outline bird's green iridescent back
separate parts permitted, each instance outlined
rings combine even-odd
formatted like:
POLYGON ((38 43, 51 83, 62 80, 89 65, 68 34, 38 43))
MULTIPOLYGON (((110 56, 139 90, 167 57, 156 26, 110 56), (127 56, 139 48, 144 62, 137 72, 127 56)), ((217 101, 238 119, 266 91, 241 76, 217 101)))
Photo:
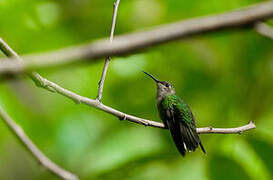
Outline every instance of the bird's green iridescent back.
POLYGON ((199 144, 201 148, 204 153, 205 153, 205 149, 204 149, 196 131, 195 121, 192 113, 190 109, 186 103, 176 95, 172 94, 173 95, 169 95, 162 99, 162 101, 158 103, 158 109, 160 113, 160 116, 163 122, 168 129, 170 129, 171 134, 176 145, 180 153, 184 156, 186 151, 186 150, 191 151, 195 151, 199 144))
POLYGON ((191 111, 186 103, 176 95, 169 95, 163 99, 159 104, 158 108, 160 113, 160 116, 164 123, 165 123, 164 121, 168 118, 167 115, 167 111, 168 109, 172 109, 177 112, 174 113, 178 116, 175 118, 186 123, 189 127, 194 128, 195 128, 194 119, 191 111))

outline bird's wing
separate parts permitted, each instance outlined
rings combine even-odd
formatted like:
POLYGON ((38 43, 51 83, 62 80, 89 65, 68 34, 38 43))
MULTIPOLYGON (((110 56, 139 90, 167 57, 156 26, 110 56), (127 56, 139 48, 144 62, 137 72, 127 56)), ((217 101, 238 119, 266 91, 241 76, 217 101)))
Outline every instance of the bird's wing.
POLYGON ((197 133, 196 128, 194 117, 190 109, 187 104, 182 101, 182 100, 178 98, 176 103, 173 105, 174 113, 174 117, 178 122, 182 139, 182 140, 185 144, 189 152, 190 151, 195 151, 199 144, 201 148, 204 153, 206 153, 202 145, 199 137, 197 133))
POLYGON ((184 156, 185 156, 186 151, 186 147, 184 143, 183 138, 181 133, 179 121, 178 122, 175 118, 175 110, 172 105, 167 110, 166 112, 167 122, 169 128, 173 139, 177 148, 183 157, 184 156))
POLYGON ((160 115, 161 118, 166 128, 170 129, 171 134, 176 146, 180 153, 184 156, 186 152, 186 150, 182 140, 182 137, 180 131, 179 123, 175 119, 174 107, 171 105, 176 102, 176 97, 174 96, 169 96, 164 99, 158 104, 158 108, 160 115))
POLYGON ((205 154, 205 151, 203 147, 196 131, 195 123, 192 112, 189 108, 179 97, 175 95, 172 95, 167 97, 159 104, 159 109, 161 118, 166 126, 170 129, 171 134, 176 146, 180 153, 184 156, 186 152, 186 150, 191 151, 195 151, 199 144, 205 154))

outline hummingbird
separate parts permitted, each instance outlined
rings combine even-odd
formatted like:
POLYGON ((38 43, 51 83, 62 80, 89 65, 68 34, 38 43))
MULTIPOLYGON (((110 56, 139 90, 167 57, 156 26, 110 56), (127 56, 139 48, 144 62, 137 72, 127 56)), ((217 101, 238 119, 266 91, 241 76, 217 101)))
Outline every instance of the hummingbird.
POLYGON ((197 133, 196 129, 195 120, 192 112, 188 105, 180 98, 176 94, 175 90, 172 85, 168 82, 164 81, 160 81, 150 74, 142 71, 150 77, 156 82, 157 88, 157 96, 156 98, 157 106, 161 120, 162 120, 165 127, 170 130, 173 140, 178 150, 182 156, 185 156, 186 151, 193 151, 200 146, 203 152, 206 154, 206 152, 197 133))

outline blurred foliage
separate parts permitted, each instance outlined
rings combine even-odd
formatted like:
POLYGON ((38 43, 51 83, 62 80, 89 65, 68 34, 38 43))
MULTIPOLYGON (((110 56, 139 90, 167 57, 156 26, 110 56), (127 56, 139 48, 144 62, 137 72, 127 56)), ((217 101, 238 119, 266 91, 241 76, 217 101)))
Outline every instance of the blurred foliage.
MULTIPOLYGON (((9 82, 0 82, 0 103, 6 110, 21 126, 42 151, 55 162, 79 175, 81 179, 234 179, 260 179, 264 180, 273 178, 273 73, 273 42, 250 29, 233 30, 192 37, 186 40, 174 42, 152 48, 142 53, 120 58, 112 58, 104 89, 103 102, 122 111, 145 118, 159 120, 155 103, 155 84, 140 71, 145 69, 160 79, 170 81, 175 85, 177 92, 190 106, 195 114, 198 126, 233 127, 245 124, 252 120, 257 125, 257 129, 238 135, 200 135, 208 154, 204 156, 200 150, 181 158, 175 147, 167 130, 145 127, 125 121, 121 122, 115 117, 84 105, 75 105, 71 100, 35 87, 33 83, 26 79, 9 82)), ((112 14, 113 0, 42 0, 0 0, 0 36, 20 54, 48 51, 86 42, 109 36, 112 14)), ((144 30, 153 26, 188 18, 223 12, 258 2, 254 0, 221 1, 217 0, 197 1, 163 0, 121 0, 115 34, 123 34, 128 32, 144 30)), ((2 121, 0 121, 0 179, 57 179, 48 172, 41 168, 10 132, 2 121)), ((82 95, 94 98, 97 92, 97 86, 103 65, 103 60, 95 64, 57 68, 40 72, 48 79, 82 95)))

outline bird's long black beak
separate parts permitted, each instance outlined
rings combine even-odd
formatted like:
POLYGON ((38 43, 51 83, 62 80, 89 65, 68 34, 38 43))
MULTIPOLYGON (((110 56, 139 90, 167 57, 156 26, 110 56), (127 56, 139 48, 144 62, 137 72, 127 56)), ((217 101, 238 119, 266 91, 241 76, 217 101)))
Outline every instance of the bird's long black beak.
POLYGON ((155 77, 148 73, 144 71, 143 72, 150 77, 157 83, 161 82, 155 78, 155 77))

